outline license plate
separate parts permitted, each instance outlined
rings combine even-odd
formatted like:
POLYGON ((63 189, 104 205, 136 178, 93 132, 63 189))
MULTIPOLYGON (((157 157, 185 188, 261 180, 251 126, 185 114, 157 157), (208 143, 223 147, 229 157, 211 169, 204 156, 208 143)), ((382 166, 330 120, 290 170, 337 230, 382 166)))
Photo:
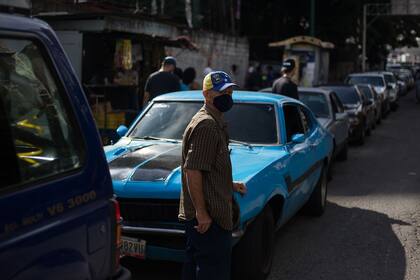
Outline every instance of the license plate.
POLYGON ((126 256, 130 256, 142 259, 145 259, 146 255, 146 242, 147 241, 138 239, 122 236, 122 246, 121 251, 122 255, 126 256))

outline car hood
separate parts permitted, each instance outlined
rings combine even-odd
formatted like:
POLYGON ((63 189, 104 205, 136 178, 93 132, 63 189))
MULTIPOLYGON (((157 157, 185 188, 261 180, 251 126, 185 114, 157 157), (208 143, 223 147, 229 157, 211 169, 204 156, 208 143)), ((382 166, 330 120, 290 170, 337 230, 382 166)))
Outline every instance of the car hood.
MULTIPOLYGON (((137 197, 146 198, 179 198, 179 194, 181 187, 181 143, 164 143, 157 141, 128 141, 125 138, 114 145, 105 147, 105 150, 116 195, 120 197, 133 198, 137 197)), ((280 157, 285 151, 280 147, 258 146, 251 149, 247 147, 238 145, 230 145, 233 173, 233 177, 235 181, 247 182, 256 174, 280 157)))

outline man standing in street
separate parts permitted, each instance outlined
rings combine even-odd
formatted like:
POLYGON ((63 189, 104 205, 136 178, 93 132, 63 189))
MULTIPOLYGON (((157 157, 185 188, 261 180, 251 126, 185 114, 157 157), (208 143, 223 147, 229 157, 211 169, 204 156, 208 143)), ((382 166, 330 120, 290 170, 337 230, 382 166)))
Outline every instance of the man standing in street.
POLYGON ((232 177, 232 170, 228 146, 229 140, 225 123, 223 119, 223 113, 229 110, 233 106, 232 89, 235 85, 227 73, 220 71, 215 71, 206 75, 203 82, 203 94, 205 103, 201 110, 194 116, 185 130, 182 145, 182 189, 180 203, 179 219, 185 222, 186 238, 186 260, 184 265, 183 280, 190 280, 196 279, 203 280, 230 280, 231 236, 234 224, 233 217, 233 190, 245 195, 247 189, 243 183, 234 183, 232 177))
POLYGON ((286 59, 283 63, 281 68, 282 76, 273 83, 272 91, 275 93, 279 94, 296 99, 299 99, 298 94, 297 85, 292 81, 292 77, 295 71, 295 63, 294 59, 286 59))
POLYGON ((178 78, 173 74, 176 67, 176 61, 174 57, 168 56, 163 61, 160 70, 150 75, 147 80, 145 86, 143 102, 143 107, 146 106, 149 101, 158 96, 162 94, 178 91, 180 90, 180 82, 178 78))

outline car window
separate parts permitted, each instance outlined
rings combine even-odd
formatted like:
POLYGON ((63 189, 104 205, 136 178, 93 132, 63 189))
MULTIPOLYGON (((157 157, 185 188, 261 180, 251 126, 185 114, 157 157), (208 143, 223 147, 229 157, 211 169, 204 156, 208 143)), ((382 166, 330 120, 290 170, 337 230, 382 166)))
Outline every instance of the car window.
MULTIPOLYGON (((230 139, 239 141, 243 141, 256 144, 274 144, 278 143, 278 133, 275 108, 273 104, 239 103, 235 103, 231 110, 224 114, 224 119, 227 124, 230 139)), ((167 102, 155 102, 136 125, 129 135, 131 137, 140 138, 148 136, 170 139, 181 140, 186 127, 197 112, 203 106, 203 102, 169 101, 167 102)))
POLYGON ((305 134, 306 130, 305 132, 304 126, 302 122, 301 112, 298 108, 297 106, 291 105, 285 105, 283 108, 284 115, 286 127, 286 132, 287 140, 286 138, 287 143, 292 141, 292 136, 296 134, 305 134))
POLYGON ((332 109, 334 113, 334 114, 338 113, 338 109, 335 101, 332 95, 330 95, 329 98, 330 98, 330 102, 332 107, 332 109))
POLYGON ((330 116, 330 111, 327 99, 323 93, 315 92, 308 92, 304 91, 306 92, 299 92, 299 100, 309 107, 317 117, 325 118, 329 118, 330 116))
POLYGON ((361 98, 357 92, 357 89, 353 86, 349 87, 336 87, 331 90, 334 90, 340 100, 342 104, 349 105, 355 105, 361 102, 361 98))
POLYGON ((359 89, 361 89, 362 95, 363 95, 369 99, 373 99, 372 93, 369 87, 367 86, 359 86, 359 89))
POLYGON ((313 129, 315 127, 314 125, 313 118, 312 118, 310 113, 305 107, 301 106, 299 106, 300 112, 301 117, 303 126, 305 131, 305 133, 310 133, 313 129))
POLYGON ((345 110, 343 105, 340 100, 336 95, 335 92, 332 92, 330 95, 331 97, 334 101, 335 106, 336 106, 338 114, 339 113, 343 113, 345 110))
MULTIPOLYGON (((5 139, 12 148, 8 152, 10 162, 15 162, 14 179, 5 183, 1 181, 1 188, 16 184, 24 183, 59 174, 80 167, 82 163, 83 145, 80 141, 80 134, 78 130, 70 119, 71 114, 63 92, 57 82, 53 71, 39 46, 30 40, 12 39, 0 39, 0 112, 5 139)), ((7 158, 3 158, 3 166, 8 165, 7 158)))
POLYGON ((395 82, 395 77, 393 75, 389 74, 385 74, 384 76, 387 83, 387 84, 390 83, 395 83, 396 81, 395 82))

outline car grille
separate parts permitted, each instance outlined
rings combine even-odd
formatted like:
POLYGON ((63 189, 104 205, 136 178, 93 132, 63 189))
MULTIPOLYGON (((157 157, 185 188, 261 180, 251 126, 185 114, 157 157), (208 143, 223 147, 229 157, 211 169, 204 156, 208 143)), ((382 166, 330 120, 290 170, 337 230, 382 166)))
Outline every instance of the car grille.
POLYGON ((142 223, 152 222, 165 223, 178 223, 179 199, 135 199, 117 198, 120 204, 121 214, 125 222, 142 223))

